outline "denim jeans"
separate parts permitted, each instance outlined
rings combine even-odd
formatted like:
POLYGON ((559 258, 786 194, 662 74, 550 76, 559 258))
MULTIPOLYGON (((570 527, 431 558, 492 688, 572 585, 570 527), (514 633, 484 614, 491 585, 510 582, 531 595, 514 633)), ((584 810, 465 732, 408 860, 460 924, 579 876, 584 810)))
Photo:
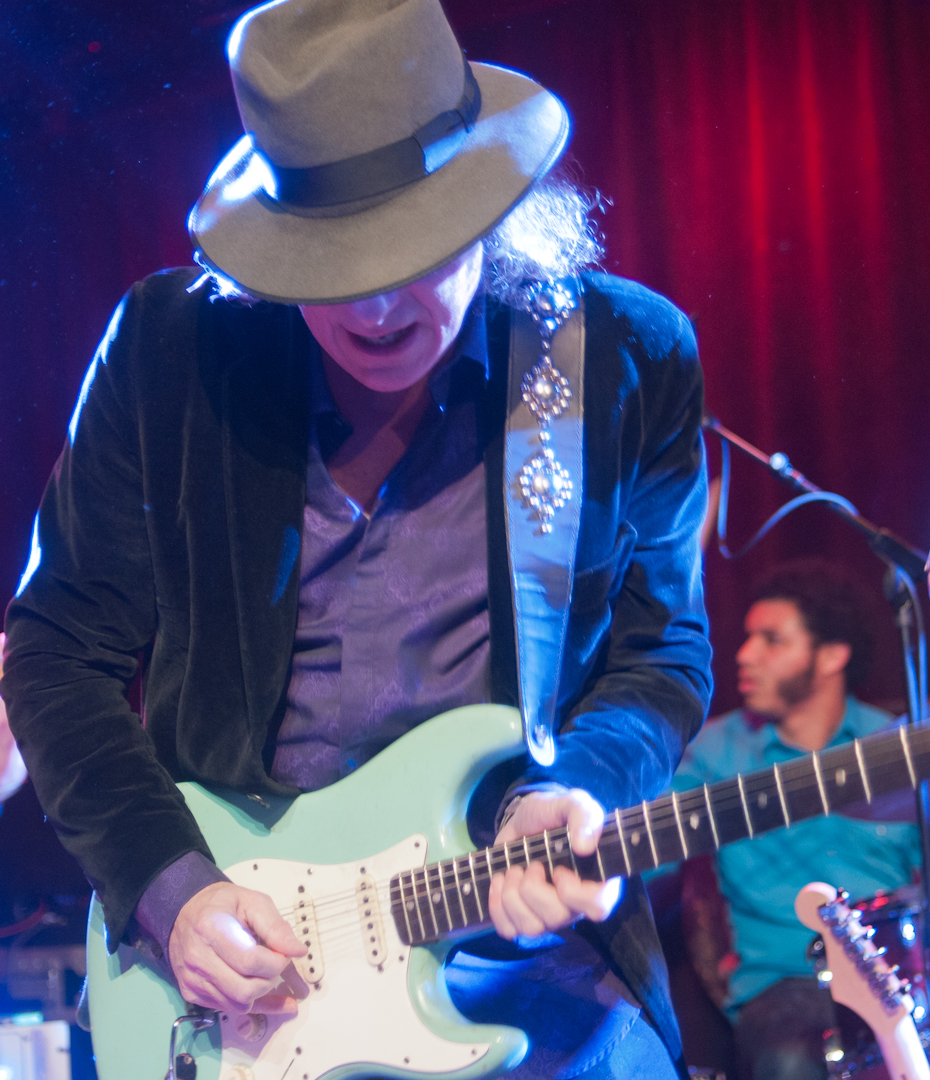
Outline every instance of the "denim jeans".
POLYGON ((446 981, 456 1007, 473 1022, 506 1024, 525 1030, 531 1044, 526 1059, 508 1075, 508 1080, 654 1080, 677 1080, 678 1074, 659 1035, 642 1014, 631 993, 594 948, 571 930, 514 946, 492 935, 467 945, 468 951, 458 952, 446 968, 446 981))

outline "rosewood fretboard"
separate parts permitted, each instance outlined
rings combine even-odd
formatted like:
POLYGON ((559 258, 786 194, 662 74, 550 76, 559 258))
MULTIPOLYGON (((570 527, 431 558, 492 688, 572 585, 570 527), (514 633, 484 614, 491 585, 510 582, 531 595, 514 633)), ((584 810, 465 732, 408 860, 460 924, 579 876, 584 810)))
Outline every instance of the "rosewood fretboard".
POLYGON ((608 817, 596 854, 583 858, 573 853, 565 827, 396 875, 391 882, 392 915, 401 938, 406 944, 421 945, 486 924, 488 892, 492 875, 513 865, 526 865, 532 860, 542 861, 549 877, 559 864, 575 869, 584 878, 594 880, 635 873, 716 849, 729 843, 847 807, 905 787, 914 788, 930 775, 930 728, 909 726, 867 737, 767 769, 615 811, 608 817))

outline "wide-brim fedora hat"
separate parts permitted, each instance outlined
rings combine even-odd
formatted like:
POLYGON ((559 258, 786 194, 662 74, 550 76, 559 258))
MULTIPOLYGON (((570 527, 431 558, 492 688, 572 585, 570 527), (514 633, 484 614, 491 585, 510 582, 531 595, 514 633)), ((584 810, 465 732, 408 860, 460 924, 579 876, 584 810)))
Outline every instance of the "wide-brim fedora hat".
POLYGON ((425 276, 464 251, 497 225, 559 157, 568 140, 569 122, 563 103, 533 80, 507 68, 466 61, 438 0, 278 0, 247 12, 235 25, 226 48, 245 134, 219 164, 190 214, 188 228, 202 263, 254 297, 287 303, 338 303, 382 293, 425 276))

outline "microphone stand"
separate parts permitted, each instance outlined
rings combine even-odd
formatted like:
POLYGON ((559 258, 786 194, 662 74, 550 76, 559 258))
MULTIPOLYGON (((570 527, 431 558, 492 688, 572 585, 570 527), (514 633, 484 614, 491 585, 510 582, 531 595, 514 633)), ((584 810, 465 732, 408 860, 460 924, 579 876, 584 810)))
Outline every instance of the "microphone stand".
MULTIPOLYGON (((895 608, 896 620, 901 634, 904 670, 906 680, 909 722, 918 727, 926 722, 926 682, 922 627, 913 581, 924 577, 929 557, 889 530, 875 525, 840 502, 826 501, 826 508, 844 519, 864 536, 875 553, 888 567, 885 583, 885 595, 895 608), (916 652, 912 632, 916 615, 921 643, 916 652)), ((930 917, 930 783, 925 780, 919 784, 916 793, 916 814, 922 858, 921 863, 920 914, 922 931, 921 944, 921 966, 924 977, 924 992, 930 1007, 930 917)), ((786 455, 779 452, 767 455, 725 427, 714 416, 704 415, 702 426, 758 462, 794 491, 805 494, 827 494, 792 467, 786 455)))

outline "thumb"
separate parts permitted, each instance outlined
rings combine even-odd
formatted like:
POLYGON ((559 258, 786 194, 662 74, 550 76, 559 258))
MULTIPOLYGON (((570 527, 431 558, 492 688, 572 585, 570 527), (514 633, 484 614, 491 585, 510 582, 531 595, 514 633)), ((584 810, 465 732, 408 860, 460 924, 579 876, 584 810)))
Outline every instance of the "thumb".
POLYGON ((303 954, 304 948, 291 927, 280 914, 269 897, 264 894, 249 891, 239 914, 240 919, 255 935, 264 946, 273 951, 286 956, 296 957, 303 954))
POLYGON ((598 842, 604 823, 604 811, 598 802, 586 792, 576 788, 569 795, 570 802, 567 817, 567 824, 573 849, 580 855, 585 856, 593 854, 598 842))

